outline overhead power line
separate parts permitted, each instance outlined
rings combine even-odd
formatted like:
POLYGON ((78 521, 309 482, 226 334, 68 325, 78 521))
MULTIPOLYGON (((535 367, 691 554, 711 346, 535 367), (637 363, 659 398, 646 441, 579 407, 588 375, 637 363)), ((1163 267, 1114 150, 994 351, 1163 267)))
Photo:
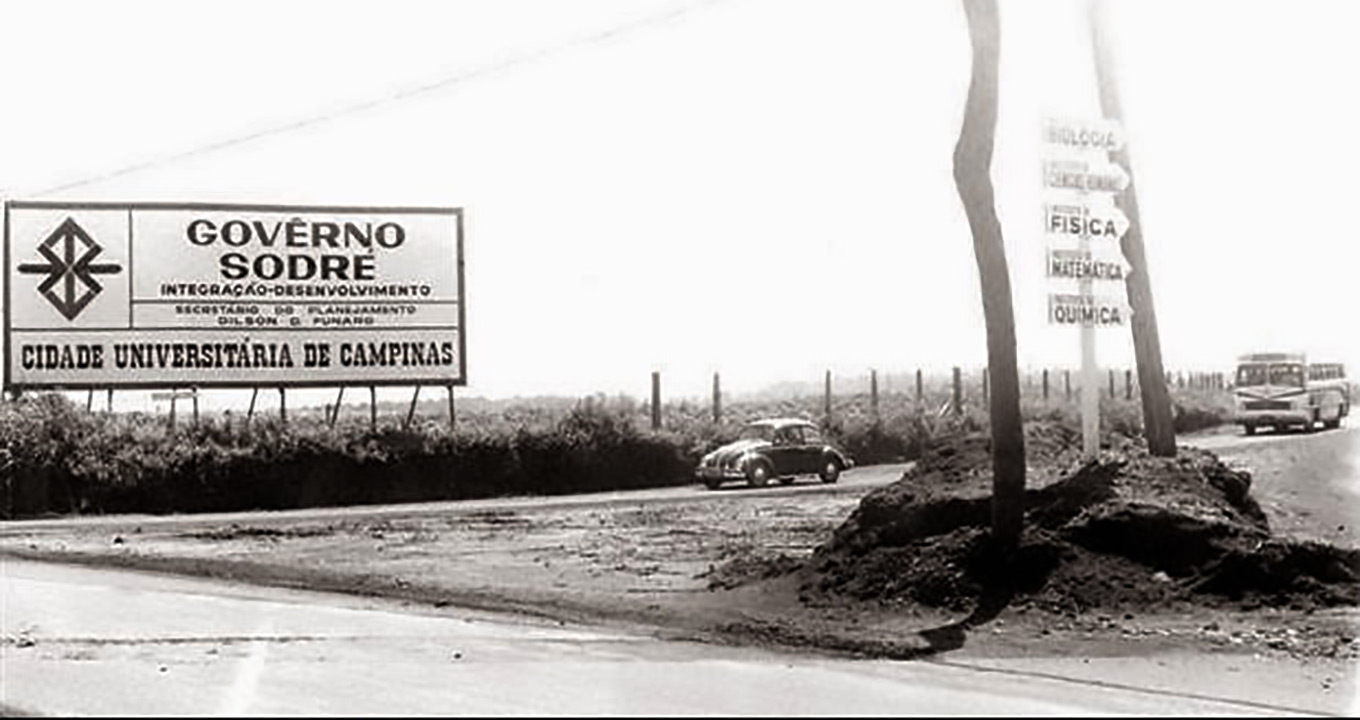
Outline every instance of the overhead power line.
POLYGON ((437 92, 473 80, 490 76, 547 59, 571 50, 605 42, 630 33, 671 22, 701 7, 714 5, 727 0, 689 0, 669 9, 606 27, 567 41, 515 53, 503 58, 420 85, 356 102, 334 111, 306 116, 270 127, 197 146, 187 150, 131 163, 115 169, 24 194, 26 199, 33 199, 99 183, 130 174, 243 145, 263 139, 320 125, 340 118, 365 112, 437 92))

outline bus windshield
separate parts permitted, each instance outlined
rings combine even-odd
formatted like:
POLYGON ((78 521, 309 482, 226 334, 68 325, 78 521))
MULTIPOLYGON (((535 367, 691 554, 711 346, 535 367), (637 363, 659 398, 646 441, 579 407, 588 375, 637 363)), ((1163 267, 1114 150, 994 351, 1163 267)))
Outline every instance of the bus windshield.
POLYGON ((1238 367, 1236 385, 1244 387, 1262 386, 1267 384, 1267 370, 1268 366, 1264 364, 1245 364, 1238 367))
POLYGON ((1251 363, 1239 365, 1237 372, 1237 385, 1241 387, 1248 387, 1270 385, 1296 387, 1304 387, 1304 370, 1302 365, 1295 363, 1251 363))
POLYGON ((1304 387, 1304 375, 1302 366, 1298 364, 1271 364, 1269 372, 1269 384, 1296 387, 1304 387))

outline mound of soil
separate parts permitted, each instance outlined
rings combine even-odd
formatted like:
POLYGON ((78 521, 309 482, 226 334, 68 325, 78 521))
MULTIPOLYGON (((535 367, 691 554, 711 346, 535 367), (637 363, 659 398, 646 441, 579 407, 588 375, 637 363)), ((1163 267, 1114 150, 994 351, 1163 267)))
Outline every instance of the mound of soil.
POLYGON ((1096 609, 1146 610, 1178 603, 1290 606, 1297 609, 1360 604, 1360 552, 1319 543, 1287 541, 1273 537, 1264 513, 1250 495, 1251 475, 1228 467, 1210 452, 1182 447, 1175 458, 1152 458, 1137 441, 1115 440, 1094 460, 1081 463, 1077 433, 1059 424, 1033 423, 1026 427, 1027 477, 1025 526, 1020 550, 1001 567, 989 551, 991 460, 989 438, 977 433, 938 441, 900 481, 872 492, 804 567, 803 596, 808 602, 832 596, 966 609, 1004 577, 1014 601, 1068 614, 1096 609))

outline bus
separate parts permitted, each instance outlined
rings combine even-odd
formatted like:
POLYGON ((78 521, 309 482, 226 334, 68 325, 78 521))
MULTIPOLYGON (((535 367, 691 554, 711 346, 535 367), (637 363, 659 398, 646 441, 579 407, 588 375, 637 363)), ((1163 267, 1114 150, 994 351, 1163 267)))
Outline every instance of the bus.
POLYGON ((1242 355, 1238 359, 1234 385, 1236 423, 1242 426, 1247 435, 1252 435, 1260 427, 1270 426, 1279 431, 1295 425, 1311 432, 1319 422, 1328 429, 1338 428, 1349 413, 1351 401, 1344 365, 1332 362, 1308 363, 1305 353, 1263 352, 1242 355))

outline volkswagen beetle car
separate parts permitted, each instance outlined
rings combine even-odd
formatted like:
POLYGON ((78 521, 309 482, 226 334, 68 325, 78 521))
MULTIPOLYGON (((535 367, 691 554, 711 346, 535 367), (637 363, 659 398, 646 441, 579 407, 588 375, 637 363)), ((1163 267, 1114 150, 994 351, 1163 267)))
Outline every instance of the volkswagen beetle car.
POLYGON ((773 478, 786 485, 792 483, 796 475, 816 473, 824 483, 835 483, 843 470, 853 467, 853 460, 842 451, 825 441, 817 427, 809 421, 792 418, 772 418, 754 421, 745 425, 739 439, 705 455, 696 469, 696 476, 708 489, 717 489, 726 481, 744 480, 752 487, 764 486, 773 478))

